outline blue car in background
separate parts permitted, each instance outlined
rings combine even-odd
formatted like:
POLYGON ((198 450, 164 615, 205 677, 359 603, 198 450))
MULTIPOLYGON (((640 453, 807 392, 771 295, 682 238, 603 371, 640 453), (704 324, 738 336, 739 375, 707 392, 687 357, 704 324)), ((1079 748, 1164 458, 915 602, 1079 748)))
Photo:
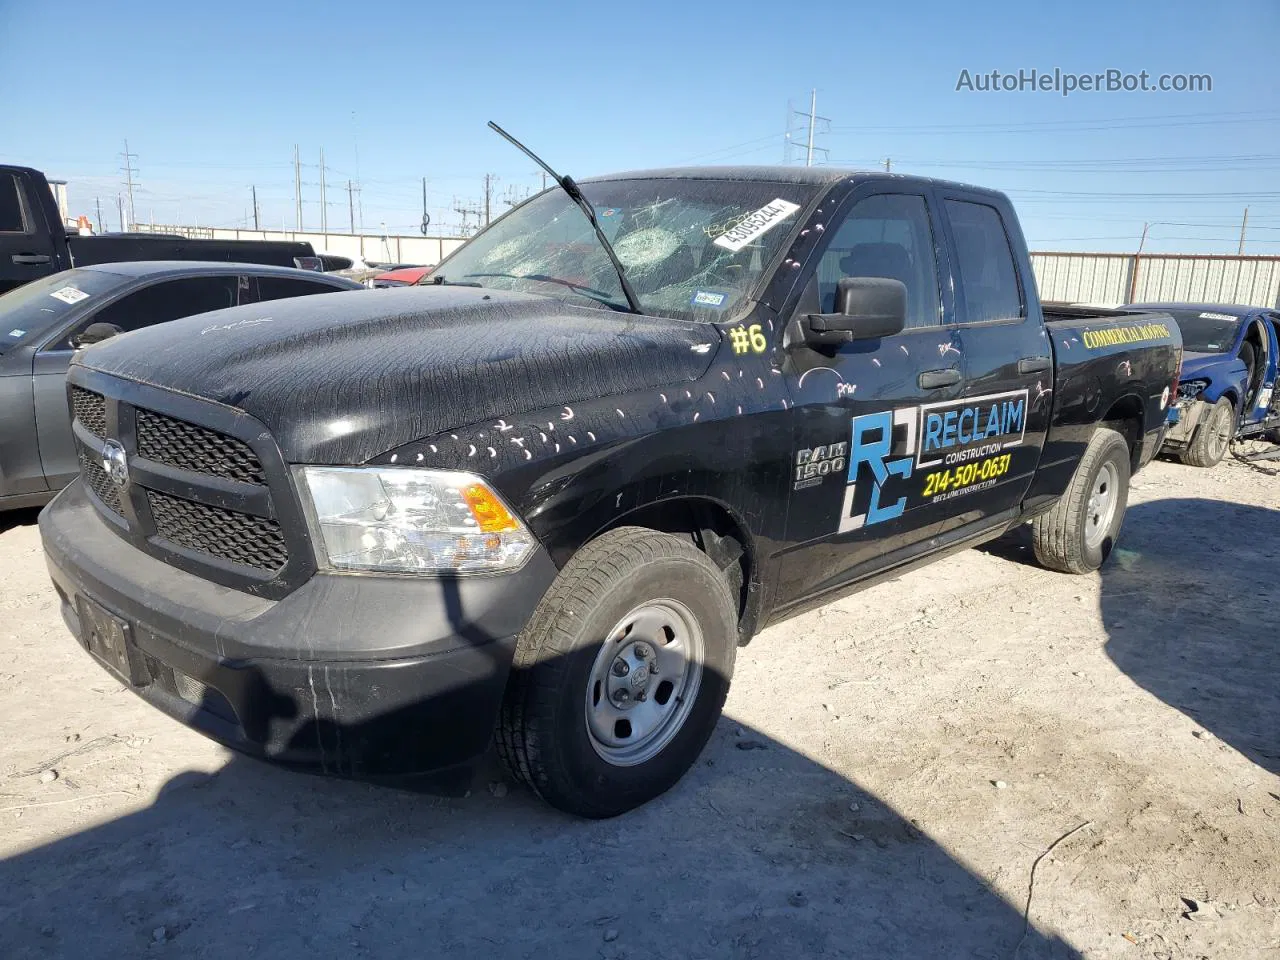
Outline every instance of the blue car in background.
POLYGON ((1170 408, 1170 423, 1164 447, 1190 466, 1211 467, 1223 460, 1233 440, 1247 438, 1280 441, 1280 399, 1276 395, 1277 373, 1280 362, 1280 311, 1250 306, 1171 303, 1130 304, 1123 309, 1156 310, 1170 314, 1180 325, 1184 347, 1183 362, 1176 404, 1170 408))

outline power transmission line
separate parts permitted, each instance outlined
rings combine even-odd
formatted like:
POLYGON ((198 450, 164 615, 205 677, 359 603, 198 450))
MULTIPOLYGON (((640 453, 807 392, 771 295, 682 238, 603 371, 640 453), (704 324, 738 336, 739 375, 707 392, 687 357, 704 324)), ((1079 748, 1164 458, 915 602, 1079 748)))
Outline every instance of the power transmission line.
POLYGON ((784 162, 789 163, 793 160, 792 149, 795 144, 797 132, 805 135, 804 154, 806 167, 813 165, 813 156, 816 151, 823 155, 824 161, 829 155, 829 149, 815 145, 814 139, 819 121, 824 124, 823 134, 831 131, 830 119, 816 114, 816 88, 811 93, 810 109, 807 113, 790 108, 788 114, 788 124, 784 139, 784 162), (797 128, 793 124, 798 117, 804 123, 797 128))
MULTIPOLYGON (((136 172, 133 166, 133 161, 137 159, 137 154, 130 153, 127 138, 124 141, 124 151, 122 155, 124 164, 122 171, 125 175, 125 183, 128 200, 129 223, 132 227, 136 220, 134 201, 134 186, 141 186, 135 182, 134 177, 136 172)), ((122 225, 122 232, 126 229, 122 225)))

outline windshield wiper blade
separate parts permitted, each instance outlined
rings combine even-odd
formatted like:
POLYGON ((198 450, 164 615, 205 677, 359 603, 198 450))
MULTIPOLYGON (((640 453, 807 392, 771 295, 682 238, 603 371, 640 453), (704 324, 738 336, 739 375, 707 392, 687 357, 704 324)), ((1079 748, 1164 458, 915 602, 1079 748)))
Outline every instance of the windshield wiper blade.
POLYGON ((480 288, 482 285, 476 282, 454 281, 448 281, 444 275, 435 274, 430 278, 430 285, 447 285, 480 288))
POLYGON ((607 291, 602 290, 572 281, 540 273, 536 274, 518 275, 507 273, 468 273, 466 277, 495 278, 504 278, 522 280, 530 280, 564 286, 594 301, 610 307, 616 310, 626 310, 627 308, 614 302, 607 291))
POLYGON ((493 121, 489 121, 488 126, 539 165, 566 193, 574 202, 588 219, 601 246, 604 250, 616 271, 623 293, 632 312, 642 313, 638 299, 625 274, 625 269, 609 241, 603 233, 591 204, 587 200, 576 182, 568 175, 560 176, 540 158, 493 121))

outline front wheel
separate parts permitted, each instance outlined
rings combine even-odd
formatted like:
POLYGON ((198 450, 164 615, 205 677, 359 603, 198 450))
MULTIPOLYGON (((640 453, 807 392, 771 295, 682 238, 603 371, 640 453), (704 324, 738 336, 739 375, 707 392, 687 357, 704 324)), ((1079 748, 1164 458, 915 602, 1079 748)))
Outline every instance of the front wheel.
POLYGON ((688 539, 633 526, 610 531, 587 545, 567 563, 518 639, 512 675, 496 727, 498 752, 508 771, 553 805, 568 812, 595 818, 614 816, 646 802, 672 787, 695 761, 713 731, 727 694, 737 643, 736 605, 727 581, 715 564, 688 539))
POLYGON ((1077 574, 1092 572, 1102 566, 1115 545, 1126 509, 1130 475, 1130 449, 1123 436, 1112 428, 1099 427, 1094 433, 1065 493, 1052 509, 1033 520, 1033 548, 1038 561, 1048 569, 1077 574))
POLYGON ((1235 409, 1230 399, 1222 396, 1213 406, 1203 424, 1198 427, 1191 443, 1182 453, 1182 461, 1189 465, 1206 468, 1215 466, 1222 461, 1228 450, 1234 433, 1235 423, 1235 409))

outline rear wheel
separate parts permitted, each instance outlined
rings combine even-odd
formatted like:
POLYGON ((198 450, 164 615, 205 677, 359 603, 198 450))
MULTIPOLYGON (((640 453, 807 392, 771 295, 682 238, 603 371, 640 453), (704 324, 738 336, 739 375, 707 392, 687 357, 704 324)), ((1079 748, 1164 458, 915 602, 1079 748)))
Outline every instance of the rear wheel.
POLYGON ((1229 397, 1221 397, 1213 406, 1205 420, 1197 429, 1191 443, 1182 452, 1181 459, 1188 465, 1206 468, 1215 466, 1222 461, 1229 449, 1235 426, 1235 409, 1229 397))
POLYGON ((1033 548, 1038 561, 1047 568, 1070 573, 1088 573, 1099 568, 1109 556, 1116 542, 1126 509, 1130 474, 1130 450, 1123 436, 1109 427, 1099 427, 1091 439, 1066 492, 1051 510, 1033 520, 1033 548))
POLYGON ((518 640, 512 675, 497 724, 498 753, 509 771, 555 807, 589 818, 618 815, 659 795, 676 783, 694 762, 715 728, 727 693, 737 642, 736 607, 728 583, 715 564, 688 539, 635 526, 608 532, 586 546, 566 564, 518 640))

